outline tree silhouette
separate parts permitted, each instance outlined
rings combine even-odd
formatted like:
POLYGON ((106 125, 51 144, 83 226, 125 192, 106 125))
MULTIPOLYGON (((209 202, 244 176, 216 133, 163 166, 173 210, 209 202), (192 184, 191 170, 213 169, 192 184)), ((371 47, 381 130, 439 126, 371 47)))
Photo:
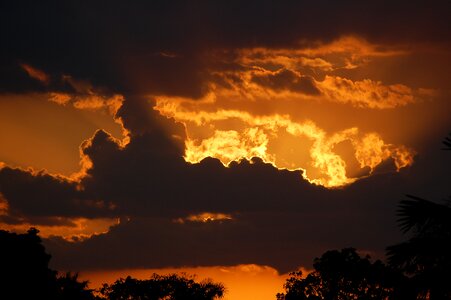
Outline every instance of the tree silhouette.
POLYGON ((65 273, 65 275, 58 277, 56 272, 48 267, 51 256, 45 250, 38 235, 39 231, 32 227, 26 234, 18 234, 0 230, 0 299, 9 299, 27 300, 31 299, 56 300, 95 300, 92 290, 88 290, 87 282, 78 282, 78 274, 65 273))
POLYGON ((157 300, 161 299, 170 300, 210 300, 223 297, 225 289, 222 284, 209 281, 196 282, 193 277, 181 276, 175 274, 162 276, 155 274, 148 280, 140 280, 129 277, 121 279, 110 285, 106 284, 98 291, 99 295, 95 296, 93 290, 88 288, 88 282, 79 280, 78 273, 66 273, 60 276, 53 270, 48 267, 51 256, 47 254, 36 229, 32 228, 25 234, 18 234, 0 230, 0 299, 11 300, 99 300, 157 300))
POLYGON ((163 275, 153 274, 150 279, 146 280, 135 279, 129 276, 124 279, 122 278, 110 285, 104 284, 100 291, 102 299, 115 300, 137 299, 160 300, 158 299, 177 300, 211 300, 217 298, 222 298, 225 290, 224 286, 219 283, 214 283, 210 281, 196 282, 191 278, 174 274, 170 275, 163 275))
POLYGON ((78 281, 78 273, 73 273, 68 272, 63 275, 57 278, 56 281, 58 289, 58 293, 57 298, 61 300, 92 300, 96 299, 93 294, 93 290, 88 288, 88 281, 78 281))
POLYGON ((402 286, 407 280, 401 273, 393 270, 385 265, 379 260, 372 263, 369 256, 361 257, 354 248, 346 248, 339 251, 335 250, 324 253, 321 257, 314 260, 314 271, 302 279, 302 272, 289 273, 291 277, 284 284, 285 294, 280 293, 276 295, 278 300, 290 300, 311 299, 315 300, 350 299, 397 299, 403 292, 402 286))
POLYGON ((56 272, 50 269, 48 265, 51 256, 45 252, 45 249, 38 235, 38 230, 32 228, 25 234, 17 234, 6 231, 0 230, 0 283, 2 287, 0 290, 0 299, 55 299, 56 283, 56 272))
POLYGON ((451 206, 444 204, 439 204, 423 199, 414 196, 408 195, 409 200, 405 200, 401 201, 398 214, 400 227, 404 233, 412 232, 412 236, 406 241, 399 244, 388 247, 387 250, 388 261, 390 265, 398 268, 408 274, 412 276, 412 285, 416 288, 419 299, 451 299, 451 206))

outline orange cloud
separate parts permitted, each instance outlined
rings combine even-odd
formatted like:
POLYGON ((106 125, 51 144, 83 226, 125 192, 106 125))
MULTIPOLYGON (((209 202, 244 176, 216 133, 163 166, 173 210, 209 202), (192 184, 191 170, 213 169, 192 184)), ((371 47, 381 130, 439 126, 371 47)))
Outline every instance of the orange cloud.
POLYGON ((117 94, 109 97, 102 96, 93 92, 85 95, 72 95, 64 93, 52 92, 49 96, 48 100, 56 103, 62 105, 66 105, 70 103, 77 109, 96 110, 107 109, 110 114, 114 116, 118 110, 121 106, 124 99, 122 95, 117 94))
POLYGON ((403 84, 393 84, 387 85, 381 82, 369 79, 353 80, 338 76, 326 74, 321 78, 316 79, 311 76, 303 74, 299 71, 282 67, 273 71, 260 66, 255 66, 245 70, 219 72, 215 73, 216 77, 221 79, 210 85, 211 98, 233 98, 239 101, 279 100, 320 101, 325 101, 351 105, 355 107, 375 109, 390 109, 408 105, 416 102, 421 98, 434 96, 434 90, 420 88, 415 90, 403 84))
POLYGON ((50 81, 50 77, 43 71, 31 66, 31 65, 23 63, 21 66, 27 73, 29 76, 45 84, 48 84, 50 81))
MULTIPOLYGON (((0 194, 0 216, 4 216, 8 214, 8 212, 9 208, 8 203, 1 193, 0 194)), ((0 167, 1 169, 1 164, 0 167)))
POLYGON ((97 110, 101 110, 106 108, 110 114, 114 116, 124 101, 124 97, 118 93, 111 96, 106 96, 101 92, 94 88, 90 82, 81 80, 74 79, 73 76, 65 75, 61 78, 75 89, 76 93, 72 94, 57 92, 53 92, 49 93, 48 100, 56 103, 62 105, 72 104, 76 109, 97 110))
POLYGON ((212 222, 221 222, 233 219, 231 215, 229 214, 218 213, 202 212, 204 213, 190 215, 186 217, 182 218, 178 218, 174 220, 174 222, 182 224, 188 221, 189 222, 199 222, 203 223, 212 222))
POLYGON ((70 101, 72 97, 68 94, 62 93, 53 92, 49 94, 48 100, 52 102, 56 103, 60 105, 65 105, 70 102, 70 101))
POLYGON ((351 54, 355 57, 361 57, 365 56, 370 57, 383 57, 403 55, 409 53, 405 47, 381 45, 371 43, 362 38, 355 36, 343 36, 329 43, 317 43, 314 46, 306 47, 298 52, 311 56, 319 56, 338 53, 351 54))
POLYGON ((317 86, 327 98, 340 103, 348 103, 358 107, 378 109, 384 109, 407 105, 414 102, 414 98, 412 89, 402 84, 388 85, 384 85, 379 81, 375 81, 368 79, 360 81, 354 81, 336 76, 332 76, 326 75, 325 80, 317 82, 317 86))
MULTIPOLYGON (((92 237, 92 236, 108 232, 111 226, 115 226, 119 222, 117 218, 93 218, 95 219, 79 218, 53 217, 53 221, 60 221, 62 224, 54 225, 50 225, 34 224, 33 222, 23 221, 16 224, 0 223, 0 227, 4 230, 23 233, 32 227, 37 228, 40 232, 40 236, 44 238, 55 236, 61 237, 68 241, 73 242, 80 241, 92 237)), ((1 205, 0 207, 0 217, 1 215, 1 205)))
POLYGON ((238 55, 237 62, 246 66, 260 66, 271 69, 278 68, 285 68, 299 70, 306 67, 318 71, 329 72, 340 68, 351 69, 364 65, 374 57, 387 57, 405 55, 410 52, 404 47, 396 46, 386 46, 371 43, 361 38, 353 36, 344 36, 328 43, 315 43, 305 44, 301 41, 298 48, 290 48, 286 49, 280 48, 276 49, 260 48, 248 48, 239 50, 238 55))

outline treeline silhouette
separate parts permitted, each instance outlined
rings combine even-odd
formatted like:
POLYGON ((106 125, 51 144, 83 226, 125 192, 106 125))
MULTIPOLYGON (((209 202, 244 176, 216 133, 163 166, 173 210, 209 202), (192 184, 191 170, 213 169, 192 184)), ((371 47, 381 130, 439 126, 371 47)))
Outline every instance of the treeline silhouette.
POLYGON ((147 280, 140 280, 129 277, 116 280, 113 284, 105 284, 98 290, 89 289, 87 281, 80 281, 77 273, 58 274, 58 272, 48 267, 51 256, 47 254, 36 229, 32 228, 25 234, 18 234, 0 230, 0 299, 11 300, 157 300, 161 299, 170 300, 211 300, 223 297, 225 290, 223 284, 209 281, 196 282, 192 276, 175 274, 167 275, 160 275, 154 274, 147 280))
MULTIPOLYGON (((372 262, 369 256, 361 257, 355 248, 328 251, 314 261, 314 270, 305 276, 300 271, 291 273, 284 286, 284 292, 276 295, 277 300, 328 300, 367 299, 402 300, 419 299, 442 300, 451 299, 451 202, 437 203, 408 194, 406 199, 401 201, 398 210, 400 231, 410 235, 406 241, 387 247, 387 265, 379 260, 372 262)), ((149 279, 141 280, 129 277, 121 278, 110 284, 105 284, 98 290, 89 289, 87 281, 80 281, 77 273, 60 274, 48 267, 51 256, 47 254, 36 229, 31 228, 26 234, 18 234, 0 230, 0 299, 15 300, 153 300, 210 300, 224 297, 225 288, 223 284, 210 281, 196 282, 193 277, 185 275, 152 275, 149 279)), ((445 150, 451 150, 451 135, 444 140, 445 150)))

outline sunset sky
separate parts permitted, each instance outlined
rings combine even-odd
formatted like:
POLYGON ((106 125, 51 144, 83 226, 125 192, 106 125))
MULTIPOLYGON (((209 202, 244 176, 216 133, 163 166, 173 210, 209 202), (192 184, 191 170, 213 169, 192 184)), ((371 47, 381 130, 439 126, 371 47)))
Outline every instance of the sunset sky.
POLYGON ((22 232, 36 226, 52 259, 51 266, 60 271, 78 271, 95 286, 129 274, 142 278, 154 272, 186 272, 226 283, 228 300, 275 299, 289 271, 312 269, 312 261, 326 250, 352 246, 373 257, 384 259, 385 247, 403 240, 396 223, 396 206, 406 193, 439 201, 449 196, 449 153, 442 151, 441 141, 451 130, 451 1, 272 1, 268 0, 168 1, 0 1, 0 229, 22 232))

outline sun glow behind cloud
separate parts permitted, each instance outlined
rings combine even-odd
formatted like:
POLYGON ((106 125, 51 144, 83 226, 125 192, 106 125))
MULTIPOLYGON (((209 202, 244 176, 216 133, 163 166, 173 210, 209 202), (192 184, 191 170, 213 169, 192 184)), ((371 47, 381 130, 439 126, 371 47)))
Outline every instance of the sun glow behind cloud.
POLYGON ((185 125, 186 130, 185 161, 196 164, 206 157, 217 157, 226 167, 230 162, 258 157, 280 169, 303 170, 303 176, 312 183, 330 187, 341 187, 373 173, 384 161, 392 160, 396 172, 412 164, 415 151, 406 146, 384 141, 382 133, 361 130, 359 124, 350 127, 326 129, 307 113, 301 115, 306 103, 317 105, 317 111, 330 109, 331 104, 346 106, 351 114, 359 114, 364 110, 389 110, 414 104, 424 92, 420 89, 414 89, 402 84, 385 84, 380 81, 364 78, 356 80, 337 75, 336 70, 364 68, 371 59, 406 55, 407 51, 401 47, 393 48, 382 47, 355 37, 344 37, 330 43, 296 49, 277 49, 255 48, 237 50, 230 62, 237 67, 213 72, 213 78, 208 84, 209 93, 200 100, 162 96, 156 96, 154 110, 185 125), (281 113, 279 109, 288 103, 292 109, 281 113), (273 107, 263 112, 259 111, 260 107, 273 107))
POLYGON ((377 133, 360 133, 358 128, 354 127, 329 134, 319 127, 312 121, 295 122, 287 115, 276 115, 255 116, 248 112, 237 110, 219 110, 212 112, 202 111, 189 111, 183 108, 182 103, 175 104, 175 100, 168 100, 158 99, 155 108, 162 114, 185 124, 188 137, 185 143, 185 160, 192 163, 197 163, 207 157, 214 157, 219 159, 226 165, 233 161, 258 157, 278 167, 292 170, 300 169, 304 171, 303 176, 310 182, 328 187, 337 187, 351 183, 357 179, 348 176, 346 172, 346 161, 335 151, 335 147, 341 143, 347 142, 351 144, 355 158, 362 169, 367 168, 370 174, 381 162, 392 157, 397 170, 412 164, 414 152, 408 148, 385 143, 377 133), (300 147, 309 152, 309 158, 297 163, 282 153, 282 149, 276 151, 278 143, 284 143, 284 135, 300 139, 304 144, 300 147), (216 128, 219 122, 228 123, 233 128, 238 121, 240 130, 235 129, 223 130, 216 128), (212 133, 203 138, 207 134, 200 132, 205 128, 212 133))
MULTIPOLYGON (((214 51, 206 56, 206 60, 224 61, 226 66, 216 67, 214 63, 205 80, 206 93, 201 99, 183 98, 164 95, 153 95, 153 109, 169 119, 169 123, 175 125, 173 121, 182 123, 185 130, 184 138, 165 127, 167 135, 176 136, 183 148, 185 162, 198 163, 208 157, 218 158, 226 168, 230 163, 257 157, 279 169, 301 170, 303 177, 311 183, 331 188, 343 187, 372 174, 381 166, 383 170, 398 171, 413 164, 415 151, 393 139, 387 139, 385 134, 393 128, 383 131, 371 128, 376 123, 367 121, 364 115, 370 111, 385 112, 400 109, 416 104, 422 95, 432 96, 433 90, 410 87, 402 83, 386 83, 377 79, 348 77, 342 70, 364 69, 373 58, 381 59, 406 55, 407 50, 402 47, 383 47, 355 37, 343 37, 326 44, 313 44, 286 49, 249 48, 235 49, 234 56, 214 51), (360 115, 361 119, 349 124, 339 125, 350 115, 360 115), (346 114, 329 113, 338 107, 347 110, 346 114)), ((69 75, 61 75, 59 80, 72 88, 72 92, 50 91, 39 95, 46 100, 46 105, 56 104, 60 108, 64 107, 74 113, 95 113, 109 116, 120 129, 115 138, 109 137, 120 149, 125 149, 133 133, 124 125, 120 111, 127 100, 125 95, 106 93, 86 80, 76 79, 69 75)), ((77 238, 82 239, 91 235, 105 232, 116 222, 116 218, 93 219, 73 218, 64 226, 41 226, 43 235, 59 234, 67 239, 77 238)), ((226 222, 233 220, 232 215, 214 211, 194 214, 173 220, 177 223, 208 222, 226 222)), ((92 139, 80 140, 80 169, 71 173, 68 179, 81 182, 93 165, 88 156, 82 150, 91 146, 92 139)), ((22 68, 31 78, 45 83, 50 81, 50 75, 25 63, 22 68)), ((24 230, 33 223, 28 221, 15 229, 24 230)), ((8 208, 0 208, 0 212, 8 208)))

